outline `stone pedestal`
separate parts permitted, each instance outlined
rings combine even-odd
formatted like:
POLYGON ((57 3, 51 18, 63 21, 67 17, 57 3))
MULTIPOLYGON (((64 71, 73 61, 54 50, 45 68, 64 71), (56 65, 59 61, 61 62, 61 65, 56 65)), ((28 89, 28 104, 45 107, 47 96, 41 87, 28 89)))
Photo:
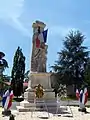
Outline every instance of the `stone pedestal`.
POLYGON ((22 111, 22 112, 26 111, 30 111, 34 106, 35 108, 34 99, 34 93, 35 95, 34 91, 34 87, 38 85, 39 84, 41 84, 43 86, 44 90, 44 94, 43 98, 41 98, 43 102, 43 100, 47 103, 47 107, 48 106, 52 104, 52 107, 56 100, 55 95, 55 93, 53 91, 52 87, 51 89, 51 84, 50 75, 52 74, 48 73, 31 73, 30 76, 31 87, 29 82, 28 87, 28 88, 26 92, 24 94, 24 101, 20 102, 20 106, 17 106, 18 111, 22 111), (53 101, 52 103, 50 102, 53 101))
MULTIPOLYGON (((45 89, 43 98, 42 99, 48 100, 52 99, 50 100, 55 99, 55 92, 54 94, 53 89, 45 89)), ((35 94, 33 89, 29 90, 29 91, 24 93, 24 99, 30 102, 32 102, 34 99, 34 94, 35 94)))
POLYGON ((54 94, 52 87, 51 89, 51 84, 50 75, 52 74, 48 73, 31 73, 29 78, 30 78, 31 86, 29 86, 30 84, 28 84, 28 89, 27 90, 24 94, 24 96, 25 100, 29 101, 34 99, 34 87, 38 85, 39 84, 43 86, 44 90, 44 94, 43 98, 46 99, 51 99, 55 98, 55 92, 54 94))
POLYGON ((31 86, 27 86, 33 88, 39 84, 41 84, 42 85, 44 89, 51 89, 51 84, 50 75, 52 74, 48 73, 32 73, 30 74, 31 86))

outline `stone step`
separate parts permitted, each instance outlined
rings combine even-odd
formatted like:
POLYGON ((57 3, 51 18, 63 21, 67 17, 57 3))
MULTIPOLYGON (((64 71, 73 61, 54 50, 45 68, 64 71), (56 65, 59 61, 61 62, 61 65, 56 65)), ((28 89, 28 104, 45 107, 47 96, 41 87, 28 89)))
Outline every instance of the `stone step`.
POLYGON ((33 101, 34 102, 29 102, 25 100, 21 102, 20 101, 20 106, 25 107, 23 108, 35 107, 35 106, 38 107, 43 106, 52 107, 56 107, 58 105, 57 102, 58 101, 52 100, 45 101, 41 100, 36 100, 35 102, 33 101))
POLYGON ((51 104, 39 103, 33 104, 35 103, 31 104, 20 104, 20 106, 26 108, 33 107, 37 106, 36 107, 44 106, 51 107, 56 107, 58 105, 56 104, 51 104))
POLYGON ((31 110, 29 108, 25 108, 21 106, 16 106, 17 110, 17 111, 22 112, 29 112, 31 110))
POLYGON ((26 108, 22 106, 16 106, 17 110, 17 111, 22 112, 28 112, 41 111, 48 111, 46 112, 51 111, 56 111, 57 109, 57 107, 52 107, 54 106, 50 107, 46 107, 48 108, 44 107, 40 108, 42 107, 32 107, 34 106, 26 108))

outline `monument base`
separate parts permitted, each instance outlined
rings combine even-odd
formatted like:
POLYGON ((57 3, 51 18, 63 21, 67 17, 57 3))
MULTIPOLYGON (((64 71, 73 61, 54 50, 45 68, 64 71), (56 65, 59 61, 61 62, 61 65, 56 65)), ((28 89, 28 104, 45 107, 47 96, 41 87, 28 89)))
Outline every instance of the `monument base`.
POLYGON ((55 110, 57 107, 57 100, 56 99, 52 100, 46 100, 40 99, 42 100, 38 99, 34 102, 32 103, 31 103, 25 100, 21 102, 20 101, 20 106, 16 106, 18 111, 20 112, 24 112, 35 111, 48 110, 46 109, 51 110, 55 110))
MULTIPOLYGON (((54 94, 53 89, 45 89, 44 91, 44 95, 42 99, 45 100, 50 100, 55 99, 55 92, 54 94)), ((24 99, 30 102, 34 100, 35 94, 34 89, 33 89, 29 90, 29 91, 24 93, 24 99)))
POLYGON ((51 73, 30 73, 30 77, 29 75, 30 80, 28 80, 32 83, 27 85, 29 86, 27 87, 29 87, 33 88, 39 84, 41 84, 42 85, 44 89, 51 89, 51 78, 50 80, 51 73))
POLYGON ((31 109, 36 109, 36 107, 38 111, 40 107, 37 108, 37 106, 43 106, 45 103, 47 107, 54 106, 52 107, 56 106, 56 103, 55 92, 53 92, 53 88, 52 90, 51 85, 50 75, 52 74, 49 73, 31 73, 30 75, 30 79, 27 90, 26 91, 24 94, 24 101, 20 102, 20 106, 17 106, 17 110, 20 112, 27 112, 33 110, 31 109), (38 84, 42 85, 44 90, 44 94, 43 99, 42 97, 40 101, 42 102, 35 103, 35 96, 34 87, 38 85, 38 84), (31 86, 30 84, 31 82, 31 86))
POLYGON ((17 106, 17 110, 20 112, 27 112, 31 111, 35 109, 36 110, 40 110, 41 109, 40 106, 45 106, 45 105, 50 108, 51 107, 55 107, 57 105, 55 95, 55 93, 49 90, 46 90, 44 93, 44 94, 43 98, 35 100, 38 101, 42 101, 40 102, 35 102, 34 92, 32 89, 30 93, 30 90, 29 92, 25 92, 24 95, 25 98, 24 101, 20 102, 20 106, 17 106))
POLYGON ((51 73, 30 73, 30 77, 29 75, 30 80, 29 81, 28 88, 24 94, 24 99, 30 102, 31 101, 34 99, 34 94, 35 96, 34 89, 36 85, 37 87, 39 83, 42 87, 43 85, 44 93, 43 99, 51 99, 51 100, 55 98, 55 93, 54 93, 52 88, 51 87, 51 78, 50 80, 51 73))

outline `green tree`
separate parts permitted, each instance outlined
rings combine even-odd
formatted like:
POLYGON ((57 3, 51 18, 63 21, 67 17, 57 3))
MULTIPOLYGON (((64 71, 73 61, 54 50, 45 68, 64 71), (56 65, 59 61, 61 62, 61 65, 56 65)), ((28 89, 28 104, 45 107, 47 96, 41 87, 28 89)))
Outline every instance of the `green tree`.
POLYGON ((25 69, 25 57, 22 52, 22 50, 19 46, 17 50, 16 50, 13 62, 13 66, 11 75, 12 81, 11 79, 11 84, 14 94, 14 95, 18 97, 19 96, 23 93, 23 84, 25 69))
POLYGON ((89 57, 88 63, 86 67, 85 76, 85 80, 90 87, 90 59, 89 57))
POLYGON ((1 88, 0 86, 0 92, 3 93, 4 87, 4 77, 3 73, 6 68, 8 68, 8 62, 2 57, 5 57, 5 54, 2 52, 0 52, 0 84, 1 88))
POLYGON ((77 84, 79 88, 82 84, 83 84, 85 80, 84 77, 85 69, 87 64, 89 52, 85 50, 88 48, 84 46, 82 46, 82 45, 85 38, 83 34, 82 36, 82 33, 78 31, 71 31, 65 38, 64 42, 63 40, 64 49, 62 50, 60 51, 62 52, 58 52, 59 58, 56 62, 57 63, 53 66, 52 67, 54 70, 59 76, 59 81, 60 79, 62 83, 65 84, 77 84))

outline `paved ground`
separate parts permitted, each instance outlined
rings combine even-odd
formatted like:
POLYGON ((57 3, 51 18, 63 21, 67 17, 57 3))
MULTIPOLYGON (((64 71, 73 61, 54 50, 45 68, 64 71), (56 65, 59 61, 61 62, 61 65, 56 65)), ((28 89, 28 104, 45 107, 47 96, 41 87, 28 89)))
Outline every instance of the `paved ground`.
MULTIPOLYGON (((45 119, 45 120, 48 118, 48 119, 49 120, 90 120, 90 108, 87 108, 87 112, 88 112, 87 114, 81 113, 83 112, 78 112, 78 107, 71 106, 69 109, 69 106, 67 110, 63 109, 66 107, 60 108, 60 109, 57 114, 54 114, 52 113, 54 112, 50 112, 49 113, 49 119, 48 116, 48 113, 44 111, 45 112, 34 112, 33 115, 31 112, 18 112, 16 109, 16 107, 17 103, 13 103, 12 108, 12 114, 16 115, 15 116, 15 120, 41 120, 45 119), (73 115, 71 113, 70 108, 71 108, 73 115), (31 113, 32 115, 32 116, 31 118, 31 113)), ((2 114, 2 110, 3 110, 1 107, 0 112, 0 120, 9 120, 9 117, 5 117, 7 116, 3 117, 2 114)), ((76 101, 70 101, 69 104, 71 105, 75 104, 73 105, 78 105, 78 102, 76 101)), ((90 101, 86 104, 89 105, 90 105, 90 101)), ((64 104, 63 100, 61 103, 62 104, 64 104)), ((55 110, 54 113, 57 113, 56 112, 55 110)), ((19 103, 18 104, 19 106, 19 103)))
MULTIPOLYGON (((79 104, 80 103, 76 100, 70 100, 72 101, 67 102, 69 101, 60 101, 60 104, 63 105, 69 104, 70 106, 74 105, 72 106, 78 106, 79 104)), ((16 109, 16 105, 19 106, 19 103, 15 102, 14 102, 11 109, 17 110, 16 109)), ((87 107, 89 105, 90 107, 90 101, 88 101, 86 105, 87 107)))
MULTIPOLYGON (((62 112, 64 113, 60 113, 56 115, 54 115, 51 113, 49 113, 49 117, 50 116, 48 119, 48 113, 46 112, 34 112, 32 118, 31 116, 31 112, 22 112, 24 113, 20 112, 20 113, 15 110, 12 110, 12 114, 16 115, 15 116, 15 120, 41 120, 45 119, 46 120, 46 119, 51 120, 90 120, 90 108, 87 108, 88 113, 86 114, 79 112, 78 111, 78 107, 73 107, 72 105, 71 109, 73 113, 73 118, 69 108, 67 109, 69 110, 62 112)), ((2 110, 0 110, 0 120, 9 120, 9 117, 3 117, 1 114, 2 110)))
MULTIPOLYGON (((60 103, 61 105, 68 104, 71 106, 78 106, 79 104, 80 103, 76 100, 69 100, 69 102, 67 101, 60 101, 60 103)), ((16 105, 19 106, 19 103, 18 102, 14 102, 11 109, 17 110, 16 109, 16 105)), ((90 101, 88 101, 86 105, 87 107, 90 106, 90 101)), ((1 107, 1 102, 0 105, 1 107)))
MULTIPOLYGON (((78 106, 79 104, 80 103, 76 100, 70 100, 68 101, 61 101, 60 100, 61 104, 66 104, 67 102, 70 106, 74 105, 72 106, 78 106)), ((86 106, 90 106, 90 101, 88 101, 86 105, 86 106)))

